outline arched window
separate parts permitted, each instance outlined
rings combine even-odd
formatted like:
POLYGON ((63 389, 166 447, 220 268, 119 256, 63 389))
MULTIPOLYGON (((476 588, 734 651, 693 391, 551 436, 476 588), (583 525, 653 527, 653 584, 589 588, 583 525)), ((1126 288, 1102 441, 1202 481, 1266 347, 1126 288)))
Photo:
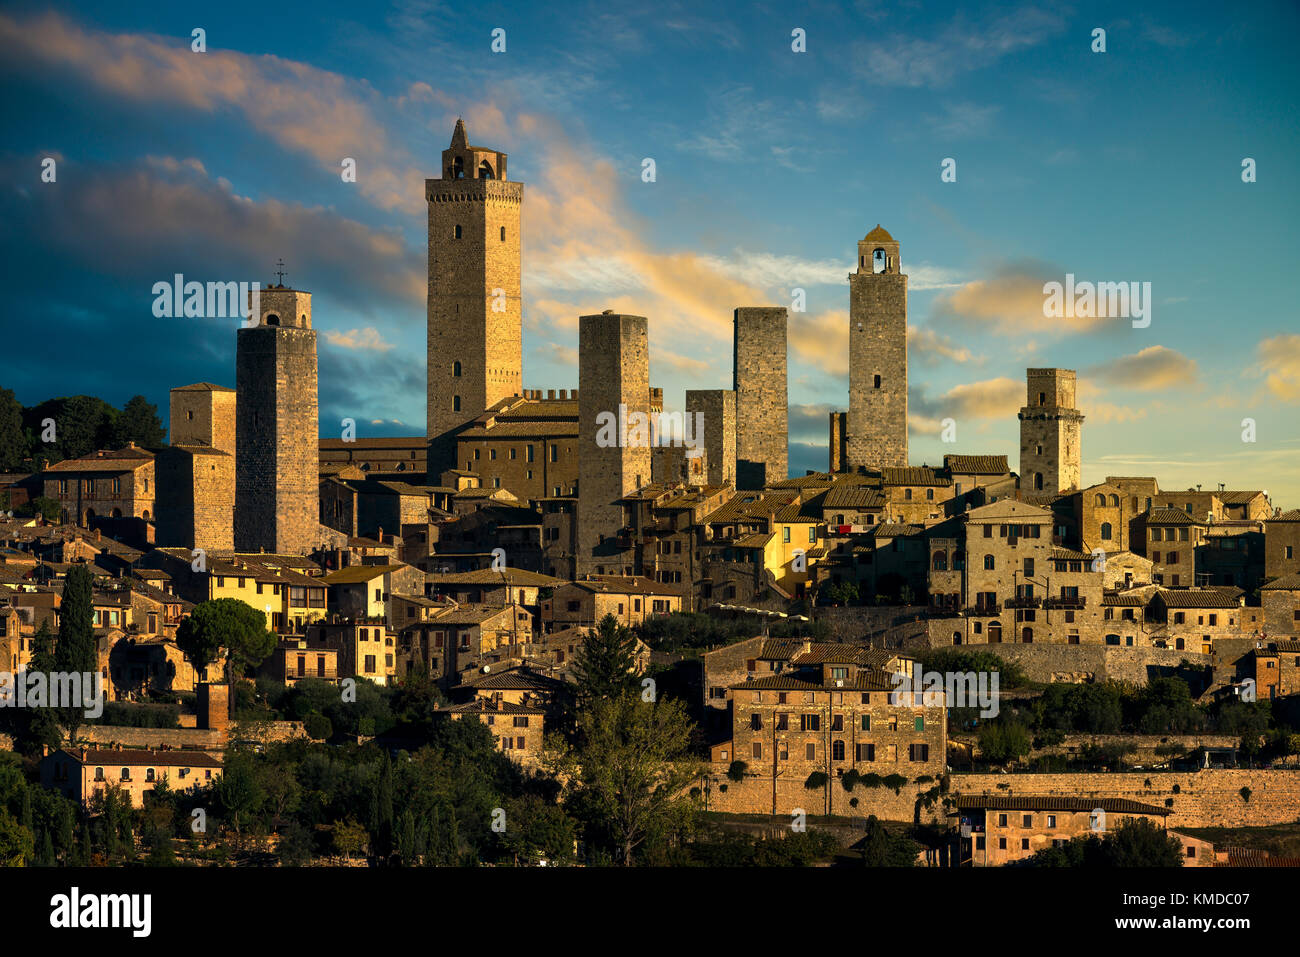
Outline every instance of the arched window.
POLYGON ((504 242, 506 239, 506 227, 501 225, 500 230, 500 241, 504 242))
POLYGON ((1116 634, 1109 634, 1105 636, 1105 644, 1116 646, 1120 645, 1120 636, 1116 634))
POLYGON ((481 162, 479 169, 479 179, 492 179, 494 178, 492 169, 489 163, 485 160, 481 162))
POLYGON ((458 179, 460 178, 464 178, 464 161, 463 157, 457 156, 454 160, 452 168, 452 178, 458 179))
POLYGON ((884 250, 877 248, 872 255, 872 268, 873 274, 878 274, 886 271, 887 263, 886 255, 884 250))
POLYGON ((965 558, 964 551, 960 550, 956 550, 953 554, 952 559, 952 567, 954 571, 961 571, 965 569, 965 558))
POLYGON ((994 621, 989 624, 988 637, 989 643, 1002 643, 1002 627, 999 621, 994 621))
POLYGON ((932 564, 933 570, 938 571, 947 571, 947 554, 943 550, 934 552, 932 564))
POLYGON ((835 740, 832 744, 832 760, 837 761, 841 761, 845 760, 845 742, 842 740, 835 740))
POLYGON ((454 225, 454 238, 458 240, 462 238, 462 225, 454 225))
POLYGON ((97 767, 95 770, 95 781, 101 781, 105 780, 104 767, 97 767))
POLYGON ((1100 527, 1100 535, 1103 540, 1112 540, 1112 527, 1111 523, 1102 523, 1100 527))
POLYGON ((926 491, 926 496, 927 500, 934 500, 935 493, 933 488, 928 488, 926 491))
POLYGON ((273 313, 268 313, 266 317, 266 324, 270 326, 278 326, 281 324, 280 317, 273 313))
POLYGON ((1034 473, 1034 486, 1035 490, 1043 490, 1044 486, 1044 479, 1041 472, 1034 473))
POLYGON ((984 570, 995 570, 995 556, 991 554, 986 554, 984 557, 984 570))
POLYGON ((452 375, 459 378, 462 374, 462 366, 461 361, 457 360, 452 362, 452 375))
POLYGON ((1033 629, 1027 626, 1023 628, 1022 635, 1022 639, 1023 643, 1033 643, 1033 629))
POLYGON ((453 411, 459 412, 461 409, 461 397, 458 395, 453 395, 453 411))
POLYGON ((155 782, 155 768, 149 768, 146 772, 146 782, 155 782))
POLYGON ((1109 505, 1112 507, 1118 507, 1119 503, 1118 495, 1112 493, 1109 497, 1109 505))
POLYGON ((960 632, 954 631, 952 637, 952 641, 953 645, 962 645, 962 637, 960 632))
POLYGON ((1095 505, 1098 507, 1103 507, 1105 504, 1105 496, 1101 493, 1095 494, 1095 505))
POLYGON ((130 771, 129 767, 122 767, 120 770, 120 779, 123 781, 127 781, 131 780, 130 771))
POLYGON ((111 510, 111 517, 115 519, 123 517, 121 511, 118 507, 111 510))

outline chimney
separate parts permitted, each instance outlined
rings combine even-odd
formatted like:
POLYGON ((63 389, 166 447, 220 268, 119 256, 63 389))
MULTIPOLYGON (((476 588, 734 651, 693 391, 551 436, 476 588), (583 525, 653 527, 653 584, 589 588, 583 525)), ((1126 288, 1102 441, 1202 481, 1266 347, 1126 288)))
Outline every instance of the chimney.
POLYGON ((556 393, 554 389, 547 389, 547 400, 554 400, 556 397, 556 393))
POLYGON ((102 537, 101 529, 95 529, 95 541, 100 541, 102 537))

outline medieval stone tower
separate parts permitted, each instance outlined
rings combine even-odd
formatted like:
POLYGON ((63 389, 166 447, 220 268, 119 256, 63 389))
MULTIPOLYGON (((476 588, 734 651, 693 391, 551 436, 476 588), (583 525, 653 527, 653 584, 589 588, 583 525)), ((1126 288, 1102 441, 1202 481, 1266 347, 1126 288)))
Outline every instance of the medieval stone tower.
POLYGON ((316 332, 312 329, 310 293, 273 285, 254 295, 256 324, 237 331, 236 386, 236 437, 235 548, 240 551, 304 554, 318 543, 319 515, 319 435, 316 332))
POLYGON ((650 410, 648 324, 645 317, 607 313, 579 317, 579 396, 577 573, 632 574, 631 554, 618 547, 618 531, 625 526, 622 499, 651 481, 652 455, 649 441, 629 441, 628 431, 637 412, 648 418, 650 410), (602 413, 618 418, 615 442, 598 440, 602 423, 609 420, 602 413))
POLYGON ((521 276, 520 221, 524 185, 506 180, 506 153, 468 145, 463 121, 457 120, 449 148, 442 153, 442 177, 424 182, 428 207, 427 392, 427 436, 430 442, 429 473, 455 466, 454 443, 447 434, 478 416, 489 406, 503 398, 521 394, 522 374, 521 276))
POLYGON ((850 333, 849 340, 850 400, 846 435, 847 466, 850 470, 908 466, 907 276, 900 272, 899 245, 879 224, 858 243, 858 268, 850 277, 850 333))
POLYGON ((1076 407, 1076 371, 1062 369, 1032 369, 1027 369, 1027 403, 1018 414, 1021 426, 1020 470, 1021 488, 1032 499, 1036 493, 1045 496, 1079 488, 1081 477, 1081 428, 1084 416, 1076 407))
POLYGON ((736 488, 757 489, 788 478, 787 314, 785 307, 741 307, 734 310, 733 341, 733 385, 735 393, 736 451, 736 488))
POLYGON ((736 447, 737 436, 736 425, 736 393, 731 390, 685 390, 685 408, 688 415, 697 414, 701 417, 703 433, 695 438, 703 443, 706 465, 706 481, 715 486, 728 485, 735 487, 737 462, 736 447))
POLYGON ((236 390, 208 383, 199 383, 170 390, 170 445, 155 453, 156 489, 156 545, 220 551, 234 549, 233 514, 236 491, 236 390))

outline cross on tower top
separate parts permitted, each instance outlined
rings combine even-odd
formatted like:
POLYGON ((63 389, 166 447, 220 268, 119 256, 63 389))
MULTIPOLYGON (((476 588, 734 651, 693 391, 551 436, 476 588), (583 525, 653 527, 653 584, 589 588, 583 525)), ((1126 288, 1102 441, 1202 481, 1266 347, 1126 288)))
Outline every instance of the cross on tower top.
POLYGON ((281 257, 281 259, 277 260, 277 268, 276 274, 279 280, 278 284, 283 287, 283 280, 285 273, 283 268, 284 264, 281 257))

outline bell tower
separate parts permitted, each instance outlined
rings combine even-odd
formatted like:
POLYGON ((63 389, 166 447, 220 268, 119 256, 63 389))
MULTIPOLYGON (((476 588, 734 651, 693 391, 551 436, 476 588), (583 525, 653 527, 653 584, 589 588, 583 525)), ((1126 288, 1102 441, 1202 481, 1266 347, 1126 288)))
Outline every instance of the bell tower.
POLYGON ((850 334, 849 338, 850 396, 846 442, 847 470, 905 467, 908 463, 907 275, 901 274, 898 243, 879 224, 858 243, 858 269, 850 275, 850 334))
POLYGON ((430 443, 429 474, 454 466, 454 432, 502 398, 522 394, 521 254, 520 227, 523 185, 507 180, 507 155, 497 150, 469 145, 463 120, 457 120, 449 148, 442 152, 442 178, 425 180, 428 207, 427 392, 427 436, 430 443))

